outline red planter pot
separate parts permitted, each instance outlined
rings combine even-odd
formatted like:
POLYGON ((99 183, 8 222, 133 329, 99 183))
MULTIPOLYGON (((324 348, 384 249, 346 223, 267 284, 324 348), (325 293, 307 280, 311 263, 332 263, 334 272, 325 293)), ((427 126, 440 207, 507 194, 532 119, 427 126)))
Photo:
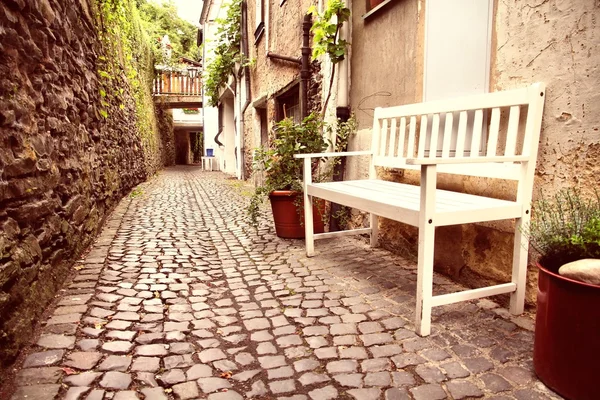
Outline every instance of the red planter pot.
MULTIPOLYGON (((294 191, 274 191, 269 196, 271 203, 272 211, 275 223, 276 232, 277 236, 284 238, 305 238, 305 228, 303 222, 304 215, 303 208, 299 211, 295 203, 298 196, 302 197, 302 194, 294 191)), ((315 233, 324 233, 324 226, 322 216, 324 208, 324 203, 321 203, 321 207, 313 206, 313 221, 315 233)))
POLYGON ((563 277, 539 265, 539 276, 534 347, 534 368, 537 375, 546 385, 569 400, 585 400, 600 399, 600 386, 596 380, 598 376, 597 362, 600 358, 600 286, 583 283, 563 277))

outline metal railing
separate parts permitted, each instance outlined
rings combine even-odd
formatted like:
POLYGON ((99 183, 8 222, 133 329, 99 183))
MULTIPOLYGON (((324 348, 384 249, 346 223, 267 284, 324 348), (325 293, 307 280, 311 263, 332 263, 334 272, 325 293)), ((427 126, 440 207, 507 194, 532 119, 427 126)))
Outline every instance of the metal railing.
POLYGON ((159 75, 154 79, 153 86, 153 95, 192 96, 201 96, 201 76, 198 70, 181 72, 175 71, 161 71, 159 75))

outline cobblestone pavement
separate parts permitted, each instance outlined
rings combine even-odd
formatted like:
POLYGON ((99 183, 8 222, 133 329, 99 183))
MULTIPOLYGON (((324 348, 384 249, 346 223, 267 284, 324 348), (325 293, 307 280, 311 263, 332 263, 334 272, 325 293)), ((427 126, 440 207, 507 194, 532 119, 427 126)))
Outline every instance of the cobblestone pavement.
MULTIPOLYGON (((56 301, 55 308, 19 368, 13 399, 185 399, 234 400, 243 398, 304 400, 349 399, 410 399, 423 400, 476 398, 503 399, 558 399, 532 374, 532 316, 511 318, 505 310, 488 299, 434 309, 433 335, 422 339, 413 332, 415 265, 386 251, 370 248, 359 239, 336 239, 317 243, 318 256, 306 259, 302 242, 276 239, 270 222, 257 231, 246 226, 244 186, 218 173, 204 173, 194 166, 168 169, 142 187, 143 194, 124 199, 109 220, 90 253, 75 267, 77 274, 56 301)), ((447 278, 435 275, 436 291, 460 290, 447 278)))

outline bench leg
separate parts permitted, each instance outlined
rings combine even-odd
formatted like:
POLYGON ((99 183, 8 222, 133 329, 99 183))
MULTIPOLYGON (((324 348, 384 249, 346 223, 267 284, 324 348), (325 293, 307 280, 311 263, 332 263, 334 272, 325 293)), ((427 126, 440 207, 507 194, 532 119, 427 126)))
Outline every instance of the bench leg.
POLYGON ((304 190, 304 216, 305 236, 306 255, 311 258, 314 254, 314 242, 313 211, 312 202, 313 196, 309 196, 304 190))
POLYGON ((529 215, 527 214, 522 218, 517 219, 515 225, 515 233, 513 253, 512 282, 516 284, 516 291, 511 294, 510 305, 509 311, 515 315, 521 314, 524 310, 524 306, 526 287, 527 269, 528 243, 528 238, 521 231, 523 226, 527 226, 529 222, 529 215))
POLYGON ((379 220, 378 216, 374 214, 370 214, 370 226, 371 230, 370 239, 370 243, 371 247, 377 247, 378 245, 378 233, 379 229, 378 224, 379 220))
POLYGON ((433 282, 433 265, 434 255, 435 227, 429 224, 423 224, 423 227, 419 229, 418 262, 418 271, 416 301, 416 311, 415 322, 417 333, 421 336, 428 336, 431 331, 431 306, 433 282))

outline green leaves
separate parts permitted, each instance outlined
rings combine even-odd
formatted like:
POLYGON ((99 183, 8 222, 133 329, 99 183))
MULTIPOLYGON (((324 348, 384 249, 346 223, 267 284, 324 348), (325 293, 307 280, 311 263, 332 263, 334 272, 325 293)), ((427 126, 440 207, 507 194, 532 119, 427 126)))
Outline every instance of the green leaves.
POLYGON ((345 22, 349 20, 351 12, 341 0, 329 0, 326 8, 321 15, 313 4, 308 10, 308 14, 312 15, 315 19, 311 28, 313 35, 313 51, 312 56, 313 60, 322 55, 327 54, 334 65, 345 58, 346 53, 349 43, 345 40, 340 40, 338 37, 339 30, 345 22))
POLYGON ((593 195, 583 195, 579 189, 568 189, 559 192, 549 198, 542 195, 533 205, 532 219, 529 225, 523 231, 527 235, 534 250, 541 256, 540 261, 545 267, 555 270, 565 263, 585 258, 600 258, 600 193, 596 190, 593 195))
POLYGON ((203 83, 206 95, 209 97, 209 105, 213 106, 217 106, 219 101, 219 91, 226 85, 230 75, 233 74, 236 62, 244 65, 245 61, 240 51, 241 35, 241 0, 233 0, 229 5, 227 9, 225 18, 217 19, 218 25, 216 34, 217 40, 216 46, 214 52, 214 58, 206 68, 203 83))

